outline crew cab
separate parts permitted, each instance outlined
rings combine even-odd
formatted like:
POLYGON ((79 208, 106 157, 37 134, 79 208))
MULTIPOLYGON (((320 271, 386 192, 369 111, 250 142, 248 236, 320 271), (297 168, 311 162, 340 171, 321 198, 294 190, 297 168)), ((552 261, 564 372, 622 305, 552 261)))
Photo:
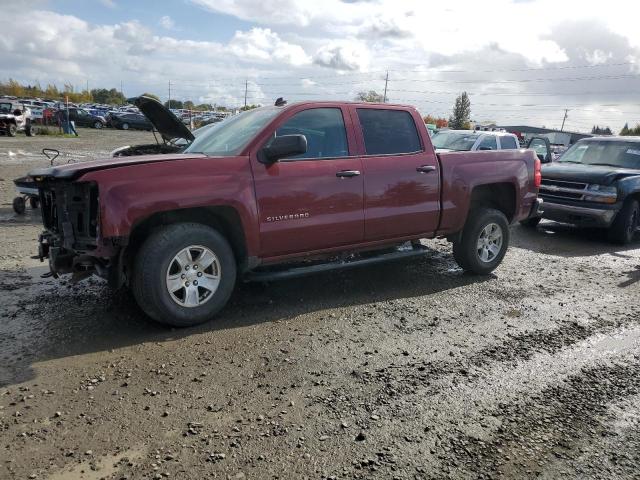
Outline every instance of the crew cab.
POLYGON ((610 240, 615 243, 626 244, 630 243, 638 231, 640 215, 640 137, 594 137, 578 141, 553 163, 545 163, 542 168, 542 182, 539 195, 545 202, 544 214, 524 221, 525 225, 534 226, 543 218, 574 225, 607 229, 610 240))
POLYGON ((263 281, 425 254, 421 239, 444 237, 452 241, 454 258, 465 271, 486 275, 500 265, 509 244, 509 224, 539 214, 540 161, 532 150, 436 154, 419 113, 412 107, 385 104, 322 102, 287 104, 281 102, 234 116, 196 138, 182 153, 120 157, 65 165, 29 172, 39 188, 44 229, 39 241, 39 258, 48 259, 52 275, 72 273, 76 280, 94 273, 106 278, 113 287, 130 286, 140 307, 153 319, 174 326, 191 326, 211 319, 228 301, 238 278, 263 281))

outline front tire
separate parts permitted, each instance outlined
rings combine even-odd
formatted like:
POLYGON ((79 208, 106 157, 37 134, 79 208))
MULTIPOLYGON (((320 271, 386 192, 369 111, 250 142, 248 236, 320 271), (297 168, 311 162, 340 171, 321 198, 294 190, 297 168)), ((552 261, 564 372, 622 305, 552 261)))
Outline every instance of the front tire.
POLYGON ((453 245, 454 258, 460 267, 469 272, 481 275, 489 274, 499 266, 503 259, 508 248, 510 236, 508 221, 503 213, 494 209, 485 208, 470 212, 462 233, 457 241, 453 245))
POLYGON ((104 127, 103 126, 102 122, 98 121, 97 120, 94 124, 94 128, 96 129, 100 129, 104 127))
POLYGON ((129 128, 129 124, 128 123, 124 123, 121 125, 121 129, 126 130, 130 129, 129 128))
POLYGON ((616 244, 626 245, 632 242, 638 228, 640 220, 640 205, 637 199, 628 199, 624 204, 622 208, 618 213, 612 225, 609 230, 608 234, 609 240, 616 244))
POLYGON ((230 245, 220 233, 213 229, 204 225, 195 223, 180 223, 161 228, 150 235, 139 250, 135 259, 132 280, 132 289, 137 302, 144 312, 158 322, 177 327, 185 327, 197 325, 210 320, 225 306, 234 288, 236 279, 236 261, 230 245))
POLYGON ((13 124, 11 124, 6 128, 6 132, 9 137, 15 137, 17 132, 17 126, 13 124))

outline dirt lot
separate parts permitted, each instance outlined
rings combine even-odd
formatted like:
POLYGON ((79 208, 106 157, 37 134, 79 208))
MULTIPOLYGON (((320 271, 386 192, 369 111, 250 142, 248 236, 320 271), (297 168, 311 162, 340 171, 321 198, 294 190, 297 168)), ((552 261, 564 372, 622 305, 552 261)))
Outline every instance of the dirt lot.
POLYGON ((127 292, 110 292, 101 281, 89 279, 77 285, 39 277, 46 269, 33 256, 40 227, 39 214, 30 211, 18 219, 11 210, 12 179, 45 162, 37 156, 43 146, 53 146, 82 160, 124 144, 150 140, 149 133, 82 130, 80 138, 0 138, 0 479, 297 478, 638 478, 640 463, 640 242, 626 249, 610 245, 598 234, 545 223, 535 232, 513 227, 513 247, 494 276, 466 276, 454 265, 447 242, 431 241, 432 253, 423 259, 264 285, 243 284, 219 318, 197 329, 169 330, 146 320, 127 292))

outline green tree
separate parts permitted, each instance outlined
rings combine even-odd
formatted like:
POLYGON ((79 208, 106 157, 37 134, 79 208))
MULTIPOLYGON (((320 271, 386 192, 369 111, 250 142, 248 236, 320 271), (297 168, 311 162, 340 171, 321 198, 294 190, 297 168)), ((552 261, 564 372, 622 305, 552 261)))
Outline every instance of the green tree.
POLYGON ((193 102, 194 101, 188 100, 183 103, 183 108, 191 110, 193 110, 195 106, 193 102))
POLYGON ((259 107, 261 105, 253 104, 249 104, 240 108, 241 111, 246 111, 254 109, 259 107))
POLYGON ((471 103, 467 92, 462 92, 456 99, 452 114, 449 119, 449 127, 453 129, 468 129, 470 125, 471 103))
POLYGON ((171 99, 170 101, 166 101, 164 104, 165 107, 173 109, 180 109, 184 108, 183 103, 182 101, 171 99))
POLYGON ((629 128, 628 123, 625 123, 625 124, 620 132, 621 137, 622 136, 626 136, 629 135, 629 128))
POLYGON ((356 95, 355 100, 357 101, 371 103, 384 103, 384 95, 380 94, 373 90, 369 91, 361 91, 356 95))
POLYGON ((640 136, 640 124, 635 124, 637 125, 633 128, 629 128, 627 123, 625 125, 620 133, 621 136, 640 136))
POLYGON ((100 88, 98 89, 92 89, 90 93, 92 98, 94 102, 98 103, 115 105, 125 103, 125 98, 123 94, 118 90, 114 88, 108 89, 100 88))

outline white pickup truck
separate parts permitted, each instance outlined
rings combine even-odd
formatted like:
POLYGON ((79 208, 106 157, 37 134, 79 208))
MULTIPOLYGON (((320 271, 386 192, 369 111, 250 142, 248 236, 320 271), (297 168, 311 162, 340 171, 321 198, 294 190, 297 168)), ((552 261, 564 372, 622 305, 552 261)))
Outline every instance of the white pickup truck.
POLYGON ((0 101, 0 131, 11 137, 15 136, 18 131, 24 131, 27 136, 33 136, 35 133, 35 129, 31 122, 31 111, 28 107, 24 107, 13 103, 0 101))
POLYGON ((490 131, 458 130, 441 130, 432 136, 432 142, 437 153, 444 152, 490 150, 512 150, 520 148, 518 138, 513 134, 508 132, 490 131))

